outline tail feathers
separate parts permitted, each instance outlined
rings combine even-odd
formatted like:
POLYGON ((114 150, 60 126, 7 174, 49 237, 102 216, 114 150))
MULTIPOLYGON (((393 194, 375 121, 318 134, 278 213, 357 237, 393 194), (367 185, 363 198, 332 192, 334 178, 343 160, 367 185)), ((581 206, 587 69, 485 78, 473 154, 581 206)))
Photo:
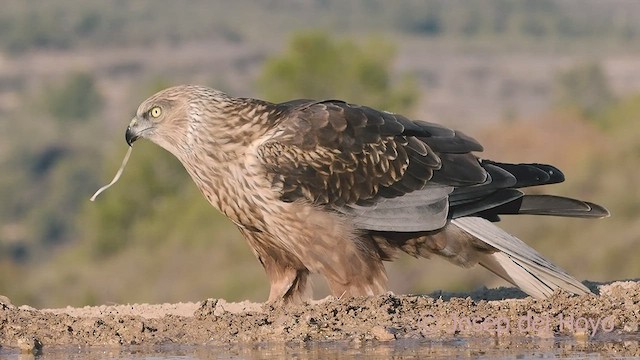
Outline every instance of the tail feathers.
MULTIPOLYGON (((466 216, 479 216, 495 222, 500 220, 500 215, 507 214, 526 214, 560 216, 588 218, 599 218, 608 216, 609 212, 604 208, 595 204, 559 196, 545 195, 526 195, 518 189, 534 186, 558 183, 564 181, 564 176, 560 170, 550 165, 542 164, 516 164, 500 163, 482 159, 480 163, 486 174, 486 178, 484 182, 470 186, 456 186, 449 196, 450 218, 456 218, 466 216)), ((432 181, 438 182, 439 171, 435 172, 432 181)))
POLYGON ((487 220, 479 217, 465 217, 452 220, 452 223, 487 244, 500 251, 490 254, 484 254, 479 260, 480 264, 504 279, 517 286, 531 296, 542 299, 549 297, 555 290, 560 289, 576 294, 585 294, 590 293, 589 289, 562 269, 552 263, 519 239, 507 233, 487 220))
POLYGON ((545 299, 552 295, 555 290, 560 289, 579 295, 591 292, 575 279, 571 278, 571 283, 565 280, 557 277, 556 274, 550 274, 551 277, 535 268, 527 265, 517 260, 502 252, 498 252, 491 254, 483 254, 478 263, 510 283, 516 286, 529 295, 539 299, 545 299))
POLYGON ((525 195, 522 200, 518 214, 525 214, 562 216, 589 218, 600 218, 609 216, 608 210, 601 206, 596 204, 575 199, 565 197, 550 195, 525 195))
POLYGON ((517 214, 558 216, 584 218, 602 218, 610 216, 608 209, 593 203, 566 197, 551 195, 525 195, 508 202, 476 213, 477 215, 488 219, 497 219, 499 215, 512 215, 517 214))

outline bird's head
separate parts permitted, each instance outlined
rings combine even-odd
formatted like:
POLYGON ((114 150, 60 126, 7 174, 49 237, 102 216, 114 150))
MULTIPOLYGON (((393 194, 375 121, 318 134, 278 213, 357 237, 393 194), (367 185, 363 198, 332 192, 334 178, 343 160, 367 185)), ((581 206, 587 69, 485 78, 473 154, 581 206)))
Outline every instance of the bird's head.
POLYGON ((125 138, 130 147, 138 138, 146 138, 167 150, 183 162, 190 160, 194 155, 205 156, 214 156, 219 160, 233 158, 243 154, 248 144, 259 138, 270 128, 272 119, 269 115, 276 109, 271 103, 253 99, 231 97, 220 91, 206 87, 191 85, 181 85, 160 91, 142 103, 127 128, 125 138))
POLYGON ((160 91, 141 103, 135 115, 126 130, 125 139, 129 146, 142 137, 147 139, 162 147, 180 158, 193 147, 202 124, 206 122, 208 127, 211 127, 216 114, 226 101, 227 95, 216 90, 204 87, 191 85, 180 85, 160 91))

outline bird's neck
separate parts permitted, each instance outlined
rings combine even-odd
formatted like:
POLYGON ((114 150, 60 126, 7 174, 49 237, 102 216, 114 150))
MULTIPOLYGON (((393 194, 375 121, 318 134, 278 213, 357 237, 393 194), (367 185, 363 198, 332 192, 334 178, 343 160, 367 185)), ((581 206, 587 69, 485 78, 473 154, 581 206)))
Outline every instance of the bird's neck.
POLYGON ((273 113, 276 109, 274 104, 256 99, 240 98, 234 98, 226 104, 225 109, 219 113, 224 117, 222 120, 225 125, 218 137, 220 141, 226 144, 232 144, 239 147, 245 148, 263 136, 274 126, 274 120, 273 113))

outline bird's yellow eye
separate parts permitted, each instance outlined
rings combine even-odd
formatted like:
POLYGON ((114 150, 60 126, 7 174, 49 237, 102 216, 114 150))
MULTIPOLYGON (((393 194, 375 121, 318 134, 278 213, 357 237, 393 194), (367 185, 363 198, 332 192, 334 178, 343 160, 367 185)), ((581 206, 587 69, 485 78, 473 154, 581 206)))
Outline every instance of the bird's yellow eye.
POLYGON ((150 115, 154 118, 158 118, 161 114, 162 113, 161 108, 156 106, 157 107, 153 107, 149 112, 150 115))

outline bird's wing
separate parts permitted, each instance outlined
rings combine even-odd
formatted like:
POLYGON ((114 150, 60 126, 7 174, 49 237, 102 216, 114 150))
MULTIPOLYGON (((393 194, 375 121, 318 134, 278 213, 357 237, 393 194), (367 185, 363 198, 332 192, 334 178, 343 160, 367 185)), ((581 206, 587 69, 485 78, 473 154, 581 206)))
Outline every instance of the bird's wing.
POLYGON ((271 176, 274 187, 280 191, 282 200, 290 202, 303 199, 315 204, 324 206, 350 216, 358 228, 385 231, 426 231, 440 228, 446 223, 448 214, 448 197, 454 187, 483 183, 488 175, 470 151, 479 151, 483 148, 474 140, 460 133, 432 123, 413 121, 399 115, 337 101, 295 101, 276 105, 280 120, 271 133, 257 149, 257 154, 271 176))

